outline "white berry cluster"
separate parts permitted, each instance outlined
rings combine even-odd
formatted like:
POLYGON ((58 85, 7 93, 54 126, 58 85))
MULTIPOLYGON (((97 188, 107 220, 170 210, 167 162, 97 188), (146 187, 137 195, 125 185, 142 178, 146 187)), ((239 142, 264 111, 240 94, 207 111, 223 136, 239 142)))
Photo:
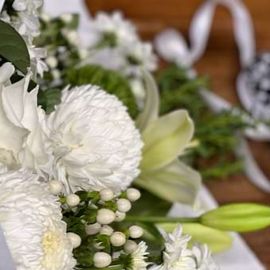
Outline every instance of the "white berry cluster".
MULTIPOLYGON (((141 197, 140 191, 134 188, 130 188, 119 194, 114 193, 111 189, 106 188, 99 191, 88 192, 84 191, 79 191, 74 194, 70 194, 66 196, 60 195, 61 200, 63 204, 64 216, 66 212, 67 221, 69 216, 78 216, 78 222, 84 227, 84 231, 80 237, 76 231, 70 232, 68 234, 74 248, 78 248, 79 253, 86 241, 93 243, 92 249, 93 265, 87 265, 99 268, 104 268, 115 264, 116 259, 121 261, 121 257, 129 257, 130 264, 135 263, 139 260, 142 265, 148 266, 145 261, 147 252, 146 253, 147 246, 139 240, 143 236, 144 232, 140 226, 134 225, 121 227, 122 221, 124 221, 127 213, 131 210, 132 204, 141 197)), ((50 189, 53 194, 58 194, 62 192, 62 183, 57 181, 50 182, 50 189)))

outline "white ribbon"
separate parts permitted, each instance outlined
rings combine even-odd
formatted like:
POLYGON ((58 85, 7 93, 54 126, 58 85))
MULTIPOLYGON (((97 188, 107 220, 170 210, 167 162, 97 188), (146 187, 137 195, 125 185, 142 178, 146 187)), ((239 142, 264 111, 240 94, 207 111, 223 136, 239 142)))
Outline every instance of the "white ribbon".
POLYGON ((0 0, 0 11, 1 13, 5 0, 0 0))
MULTIPOLYGON (((208 39, 214 12, 217 4, 221 4, 227 7, 232 14, 235 32, 235 37, 240 53, 240 59, 242 67, 248 66, 254 58, 255 52, 255 42, 253 26, 250 16, 246 8, 240 0, 208 0, 200 7, 193 18, 190 30, 190 39, 191 45, 189 49, 183 37, 180 33, 173 29, 166 30, 157 36, 154 42, 155 47, 157 51, 163 58, 169 62, 173 62, 179 65, 191 68, 195 61, 198 61, 205 51, 208 39)), ((266 192, 270 192, 270 181, 264 175, 257 164, 243 136, 240 136, 241 143, 235 153, 242 158, 244 162, 244 169, 251 182, 266 192)), ((200 93, 211 109, 217 113, 224 110, 232 110, 233 106, 227 101, 213 93, 204 89, 200 89, 200 93)), ((256 140, 267 141, 270 139, 270 129, 266 126, 261 124, 253 128, 249 128, 245 130, 243 135, 256 140)), ((239 87, 239 93, 243 92, 243 88, 239 87)), ((252 121, 247 115, 247 121, 252 121)), ((239 113, 236 109, 233 113, 239 113)))
POLYGON ((0 270, 16 270, 15 264, 14 263, 7 245, 6 242, 4 234, 0 226, 0 270))

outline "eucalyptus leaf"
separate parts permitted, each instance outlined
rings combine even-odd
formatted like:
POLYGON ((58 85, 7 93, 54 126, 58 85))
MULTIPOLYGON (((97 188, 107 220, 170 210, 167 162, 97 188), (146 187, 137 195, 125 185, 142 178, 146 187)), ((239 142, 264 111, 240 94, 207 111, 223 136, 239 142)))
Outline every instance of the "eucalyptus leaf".
MULTIPOLYGON (((194 223, 183 223, 185 224, 180 224, 182 225, 184 234, 189 234, 192 238, 190 243, 192 244, 197 243, 203 244, 207 244, 211 250, 211 251, 216 253, 224 251, 230 248, 232 244, 233 239, 229 233, 198 224, 194 223)), ((158 227, 164 230, 169 233, 173 231, 178 225, 179 224, 171 223, 161 223, 163 224, 158 224, 158 227)))
POLYGON ((201 178, 199 173, 185 165, 185 164, 177 160, 163 168, 159 170, 144 172, 138 178, 135 183, 141 187, 151 192, 157 196, 168 201, 173 202, 178 202, 193 205, 196 199, 198 191, 200 187, 201 183, 201 178))
POLYGON ((138 128, 142 131, 144 131, 149 124, 153 121, 154 121, 158 118, 160 101, 159 99, 159 95, 158 88, 156 84, 155 80, 149 72, 145 71, 143 74, 144 74, 144 78, 146 89, 145 87, 146 94, 146 98, 143 111, 142 112, 138 117, 136 123, 138 128))
POLYGON ((16 30, 8 24, 0 20, 0 56, 10 62, 17 68, 26 75, 27 71, 27 70, 30 66, 30 58, 28 50, 24 40, 16 30))
POLYGON ((194 131, 194 124, 186 110, 178 110, 164 116, 153 122, 149 124, 142 134, 144 144, 143 153, 143 159, 141 163, 141 171, 148 171, 158 169, 169 164, 179 156, 184 150, 192 138, 194 131))

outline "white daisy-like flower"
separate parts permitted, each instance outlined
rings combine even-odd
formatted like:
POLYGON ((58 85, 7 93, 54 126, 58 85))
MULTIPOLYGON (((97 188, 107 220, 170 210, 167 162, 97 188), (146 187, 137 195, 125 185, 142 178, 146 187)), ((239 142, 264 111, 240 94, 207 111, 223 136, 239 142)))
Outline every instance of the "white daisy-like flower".
POLYGON ((0 175, 0 223, 17 270, 72 270, 75 266, 76 262, 73 257, 72 252, 72 245, 66 233, 66 225, 62 220, 61 208, 57 198, 50 193, 48 185, 39 181, 37 176, 25 170, 19 170, 0 175))
POLYGON ((124 19, 121 12, 115 12, 110 15, 103 12, 99 12, 91 24, 91 30, 92 40, 90 46, 93 47, 101 45, 102 43, 106 43, 110 47, 117 47, 132 42, 138 38, 134 25, 130 22, 124 19))
POLYGON ((61 102, 50 115, 47 122, 48 132, 48 136, 51 142, 54 156, 54 174, 55 178, 63 182, 67 192, 73 192, 81 188, 89 190, 100 190, 104 188, 110 188, 116 192, 123 190, 129 186, 134 179, 138 176, 139 172, 138 168, 141 158, 142 143, 139 132, 136 128, 134 123, 127 112, 127 108, 114 96, 109 94, 95 86, 87 85, 81 87, 77 87, 70 90, 66 88, 63 92, 61 102))
POLYGON ((154 270, 213 270, 217 270, 218 268, 215 264, 211 256, 211 254, 206 245, 196 245, 189 249, 188 246, 188 242, 190 241, 191 237, 187 235, 182 235, 182 227, 178 226, 173 233, 165 235, 165 250, 163 254, 163 264, 158 266, 154 266, 149 269, 154 270))
POLYGON ((92 34, 91 41, 89 45, 90 50, 88 59, 84 60, 88 63, 101 65, 105 68, 115 70, 123 73, 124 75, 137 77, 141 75, 141 68, 145 69, 151 72, 157 68, 157 58, 153 52, 152 45, 149 43, 144 43, 140 40, 135 27, 131 22, 124 19, 121 13, 116 12, 111 15, 104 13, 99 13, 92 23, 92 34))
POLYGON ((126 44, 125 49, 126 60, 127 62, 126 67, 124 72, 128 75, 135 76, 140 76, 141 72, 142 69, 147 70, 151 72, 155 71, 157 69, 158 61, 156 56, 153 52, 153 48, 151 43, 145 43, 137 41, 131 45, 132 44, 126 44))
POLYGON ((145 242, 140 242, 137 247, 136 250, 131 253, 131 265, 129 269, 130 270, 146 270, 149 263, 146 262, 148 253, 147 250, 148 248, 145 242))
POLYGON ((0 67, 0 142, 0 164, 7 166, 10 169, 15 169, 21 167, 29 168, 41 174, 42 171, 50 165, 50 157, 47 146, 45 133, 43 131, 42 124, 44 121, 44 111, 37 106, 37 97, 38 89, 36 88, 29 92, 28 93, 28 88, 30 80, 30 74, 16 83, 11 83, 9 79, 14 72, 13 64, 7 63, 0 67))

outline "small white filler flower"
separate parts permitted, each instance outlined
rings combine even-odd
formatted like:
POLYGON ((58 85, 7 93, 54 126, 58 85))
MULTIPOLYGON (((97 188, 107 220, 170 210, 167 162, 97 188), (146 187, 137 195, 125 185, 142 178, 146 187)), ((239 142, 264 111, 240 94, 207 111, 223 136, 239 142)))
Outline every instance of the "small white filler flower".
POLYGON ((152 270, 205 270, 218 270, 218 268, 211 257, 211 253, 208 249, 206 245, 194 245, 190 250, 188 247, 188 243, 192 237, 182 234, 182 227, 178 226, 171 234, 165 234, 165 250, 163 254, 163 264, 158 266, 154 266, 149 269, 152 270))
POLYGON ((124 19, 121 12, 115 12, 110 15, 103 12, 99 12, 96 17, 91 23, 91 27, 92 41, 90 45, 91 47, 100 45, 104 43, 110 47, 117 47, 122 45, 133 41, 139 39, 135 29, 134 25, 130 22, 124 19))
POLYGON ((126 189, 139 174, 138 168, 141 158, 142 143, 139 132, 135 127, 134 123, 127 112, 127 108, 114 96, 109 94, 95 86, 87 85, 88 86, 77 87, 70 90, 66 88, 63 92, 61 102, 49 116, 47 120, 48 136, 51 142, 54 156, 54 178, 63 182, 67 193, 74 192, 79 189, 96 190, 100 191, 105 188, 109 188, 116 192, 126 189))
POLYGON ((72 244, 69 239, 66 232, 66 225, 62 220, 60 205, 57 198, 49 192, 49 188, 48 184, 39 182, 38 177, 25 170, 21 170, 0 174, 0 223, 17 270, 72 270, 76 263, 72 254, 72 244))
POLYGON ((146 262, 147 256, 148 255, 147 248, 148 248, 145 242, 140 242, 137 246, 137 248, 131 254, 131 264, 128 270, 146 270, 149 263, 146 262))
POLYGON ((0 18, 8 23, 19 32, 19 33, 24 39, 28 48, 30 56, 31 62, 32 71, 34 75, 38 74, 43 76, 44 71, 48 70, 47 66, 43 60, 46 55, 46 50, 42 48, 36 48, 33 43, 34 38, 40 35, 39 11, 43 4, 43 0, 14 0, 12 4, 12 11, 10 16, 6 10, 0 10, 0 18))

